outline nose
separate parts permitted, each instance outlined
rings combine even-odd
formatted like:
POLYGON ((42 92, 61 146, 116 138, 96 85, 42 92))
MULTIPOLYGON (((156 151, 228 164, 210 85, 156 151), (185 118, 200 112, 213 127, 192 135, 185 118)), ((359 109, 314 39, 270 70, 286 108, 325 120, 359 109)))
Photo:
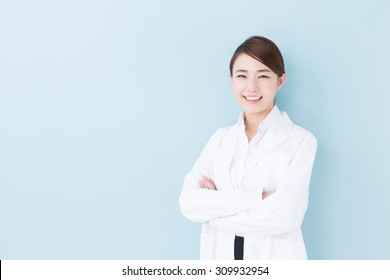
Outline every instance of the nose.
POLYGON ((258 89, 257 79, 253 78, 252 79, 248 79, 247 90, 249 92, 254 92, 258 91, 259 87, 258 89))

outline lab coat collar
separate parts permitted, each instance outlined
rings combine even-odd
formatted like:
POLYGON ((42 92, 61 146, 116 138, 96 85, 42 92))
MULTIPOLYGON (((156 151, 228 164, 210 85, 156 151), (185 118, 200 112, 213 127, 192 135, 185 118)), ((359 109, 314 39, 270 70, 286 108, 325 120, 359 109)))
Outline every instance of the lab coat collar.
MULTIPOLYGON (((292 128, 292 123, 291 121, 285 112, 281 112, 277 106, 275 105, 271 111, 263 121, 260 125, 259 129, 264 128, 265 132, 258 145, 256 145, 256 150, 257 156, 253 158, 248 164, 248 168, 244 175, 254 166, 264 158, 267 154, 275 149, 286 141, 289 137, 289 133, 292 128)), ((238 125, 238 130, 244 129, 244 113, 242 113, 239 120, 238 125)))
MULTIPOLYGON (((270 112, 266 117, 260 124, 259 129, 259 131, 262 126, 268 129, 276 129, 276 128, 280 122, 283 116, 282 112, 279 109, 275 104, 274 106, 270 112)), ((244 112, 242 112, 239 117, 237 124, 238 127, 245 127, 244 112)))

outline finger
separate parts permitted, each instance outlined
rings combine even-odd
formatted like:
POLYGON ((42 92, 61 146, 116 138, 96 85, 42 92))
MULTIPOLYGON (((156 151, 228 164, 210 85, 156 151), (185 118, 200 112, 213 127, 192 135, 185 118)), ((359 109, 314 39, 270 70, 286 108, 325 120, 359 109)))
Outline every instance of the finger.
POLYGON ((205 183, 207 183, 208 179, 209 178, 205 175, 202 176, 202 181, 205 183))
POLYGON ((206 181, 205 180, 206 185, 208 188, 209 189, 213 189, 213 185, 208 177, 206 181))
POLYGON ((275 192, 266 192, 262 193, 262 199, 264 199, 273 194, 275 192))
POLYGON ((216 187, 214 182, 211 178, 207 178, 207 184, 208 188, 212 190, 216 190, 216 187))
POLYGON ((209 189, 210 187, 209 178, 207 176, 203 175, 202 178, 202 182, 204 186, 204 188, 209 189))
POLYGON ((216 190, 214 183, 213 185, 209 180, 208 184, 208 188, 212 190, 216 190))
POLYGON ((217 189, 216 185, 212 178, 209 178, 214 190, 218 190, 217 189))

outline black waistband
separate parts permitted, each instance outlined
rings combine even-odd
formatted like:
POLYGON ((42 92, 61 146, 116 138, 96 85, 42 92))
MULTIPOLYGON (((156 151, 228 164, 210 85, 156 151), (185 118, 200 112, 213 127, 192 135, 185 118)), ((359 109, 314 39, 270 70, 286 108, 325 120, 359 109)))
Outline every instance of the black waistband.
POLYGON ((244 237, 239 236, 235 236, 234 245, 234 259, 237 260, 243 260, 244 248, 244 237))

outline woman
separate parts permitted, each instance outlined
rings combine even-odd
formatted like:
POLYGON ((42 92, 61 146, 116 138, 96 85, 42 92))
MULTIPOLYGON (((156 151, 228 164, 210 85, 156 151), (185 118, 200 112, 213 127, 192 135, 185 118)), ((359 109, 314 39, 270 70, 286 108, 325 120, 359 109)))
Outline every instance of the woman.
POLYGON ((286 80, 283 58, 277 46, 267 38, 256 36, 248 39, 237 48, 230 62, 230 75, 235 97, 244 110, 237 124, 217 130, 210 139, 191 171, 186 175, 182 192, 179 201, 183 215, 190 220, 202 223, 200 259, 306 259, 307 257, 301 230, 301 226, 308 203, 309 183, 317 146, 316 138, 308 131, 294 124, 285 112, 281 112, 275 104, 275 96, 286 80))

